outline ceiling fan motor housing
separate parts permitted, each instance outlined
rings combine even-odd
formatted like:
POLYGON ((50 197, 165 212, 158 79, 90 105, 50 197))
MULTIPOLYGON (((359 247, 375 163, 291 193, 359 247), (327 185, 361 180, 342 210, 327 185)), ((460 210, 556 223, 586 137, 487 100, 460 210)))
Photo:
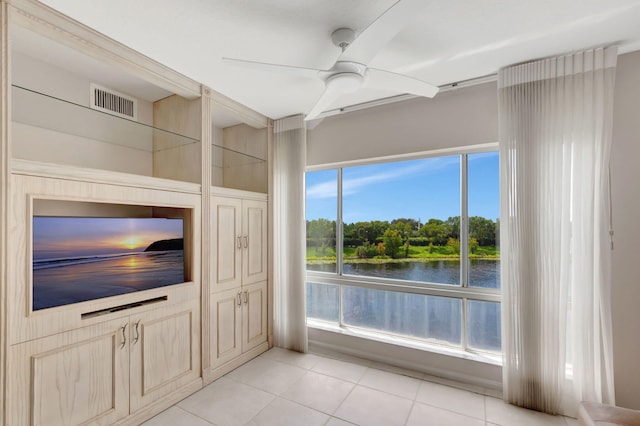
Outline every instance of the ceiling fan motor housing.
POLYGON ((352 29, 346 28, 341 28, 334 31, 331 35, 331 37, 333 44, 339 47, 344 51, 347 46, 352 43, 355 38, 355 33, 352 29))
POLYGON ((361 86, 363 82, 363 76, 357 73, 353 72, 341 72, 332 75, 327 78, 325 82, 326 86, 332 89, 342 93, 352 93, 358 90, 361 86))
POLYGON ((364 80, 364 76, 366 69, 365 65, 347 61, 338 61, 330 70, 319 73, 320 77, 324 80, 327 87, 330 86, 341 93, 353 93, 361 87, 364 80))

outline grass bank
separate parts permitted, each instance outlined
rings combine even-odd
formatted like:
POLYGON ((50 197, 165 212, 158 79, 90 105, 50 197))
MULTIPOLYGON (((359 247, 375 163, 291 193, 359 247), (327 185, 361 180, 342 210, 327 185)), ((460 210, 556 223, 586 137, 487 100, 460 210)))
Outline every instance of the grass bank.
MULTIPOLYGON (((356 257, 356 247, 344 247, 344 263, 368 263, 373 264, 434 261, 443 260, 460 260, 460 255, 453 252, 453 248, 446 246, 411 246, 409 249, 409 256, 401 258, 394 259, 386 257, 362 258, 356 257)), ((307 247, 307 264, 328 264, 336 262, 335 250, 332 248, 325 248, 324 254, 320 248, 314 247, 307 247)), ((499 251, 494 247, 477 247, 469 256, 470 259, 485 260, 496 260, 500 259, 499 251)))

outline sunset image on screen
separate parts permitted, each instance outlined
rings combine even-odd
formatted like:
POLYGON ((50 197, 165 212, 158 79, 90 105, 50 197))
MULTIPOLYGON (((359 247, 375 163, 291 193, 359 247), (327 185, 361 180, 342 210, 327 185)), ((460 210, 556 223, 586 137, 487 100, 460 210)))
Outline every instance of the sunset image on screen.
POLYGON ((34 217, 32 230, 33 266, 33 309, 36 310, 184 282, 183 219, 144 218, 38 217, 34 217))
POLYGON ((183 235, 182 220, 176 219, 144 218, 85 218, 63 217, 33 217, 33 259, 42 259, 75 256, 84 256, 98 254, 110 254, 143 251, 155 241, 179 238, 183 235))

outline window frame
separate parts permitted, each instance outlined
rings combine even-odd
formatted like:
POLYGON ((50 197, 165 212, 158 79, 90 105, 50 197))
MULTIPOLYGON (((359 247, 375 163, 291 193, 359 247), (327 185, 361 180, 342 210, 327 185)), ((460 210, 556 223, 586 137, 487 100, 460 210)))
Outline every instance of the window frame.
MULTIPOLYGON (((468 301, 472 300, 502 303, 502 288, 469 287, 469 270, 468 243, 469 239, 468 192, 468 155, 486 152, 498 152, 498 142, 464 147, 390 156, 328 164, 320 166, 307 166, 306 172, 337 170, 336 243, 336 272, 329 272, 306 270, 306 283, 338 285, 338 323, 329 323, 342 329, 357 329, 358 327, 343 324, 342 286, 360 287, 364 288, 453 298, 460 299, 462 304, 461 323, 461 345, 442 344, 442 346, 460 349, 467 352, 483 354, 497 354, 497 352, 468 347, 468 301), (459 284, 447 284, 343 274, 344 227, 343 218, 343 168, 449 156, 460 155, 460 256, 461 272, 459 284)), ((403 339, 408 337, 385 332, 367 329, 367 331, 403 339)), ((313 327, 315 323, 322 324, 324 320, 308 318, 308 326, 313 327)))

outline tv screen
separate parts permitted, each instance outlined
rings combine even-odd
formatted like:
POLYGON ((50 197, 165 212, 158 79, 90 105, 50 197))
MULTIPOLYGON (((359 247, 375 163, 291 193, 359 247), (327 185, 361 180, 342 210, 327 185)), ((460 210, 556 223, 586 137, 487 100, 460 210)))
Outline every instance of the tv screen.
POLYGON ((183 243, 183 219, 147 218, 38 217, 33 217, 33 260, 33 311, 144 290, 185 282, 185 271, 183 243))

